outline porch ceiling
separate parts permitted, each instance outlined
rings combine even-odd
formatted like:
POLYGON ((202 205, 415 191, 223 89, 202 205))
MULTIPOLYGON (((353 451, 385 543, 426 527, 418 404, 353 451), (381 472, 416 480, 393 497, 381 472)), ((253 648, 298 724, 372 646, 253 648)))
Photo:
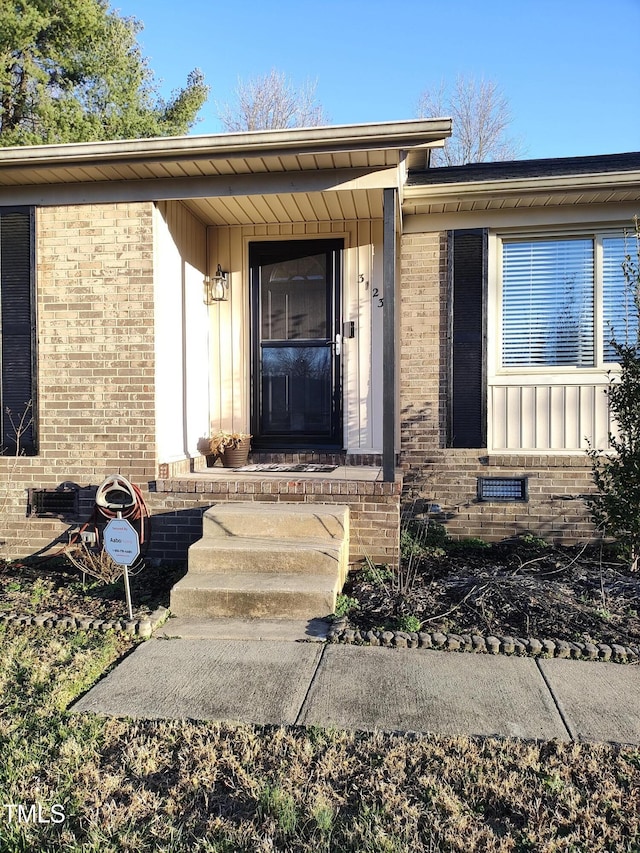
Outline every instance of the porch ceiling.
POLYGON ((182 203, 204 224, 217 226, 256 225, 282 223, 335 221, 357 219, 382 219, 383 207, 383 190, 379 188, 368 189, 316 192, 260 194, 229 197, 209 197, 198 199, 183 199, 182 203))

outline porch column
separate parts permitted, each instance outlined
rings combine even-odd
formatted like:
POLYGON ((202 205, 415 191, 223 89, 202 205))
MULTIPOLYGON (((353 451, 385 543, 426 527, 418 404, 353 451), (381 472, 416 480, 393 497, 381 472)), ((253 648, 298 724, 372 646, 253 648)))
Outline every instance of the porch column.
POLYGON ((382 424, 383 464, 383 481, 394 482, 396 465, 395 451, 396 411, 396 347, 395 312, 396 235, 397 190, 393 188, 385 188, 383 198, 383 326, 382 333, 383 361, 383 420, 382 424))

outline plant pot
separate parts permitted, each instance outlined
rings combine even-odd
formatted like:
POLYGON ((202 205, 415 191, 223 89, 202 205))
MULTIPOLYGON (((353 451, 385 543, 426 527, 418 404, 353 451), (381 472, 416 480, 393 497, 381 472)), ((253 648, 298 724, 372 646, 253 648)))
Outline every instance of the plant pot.
POLYGON ((248 438, 239 442, 237 447, 227 447, 221 455, 223 467, 228 468, 236 468, 241 467, 247 464, 250 447, 250 442, 248 438))

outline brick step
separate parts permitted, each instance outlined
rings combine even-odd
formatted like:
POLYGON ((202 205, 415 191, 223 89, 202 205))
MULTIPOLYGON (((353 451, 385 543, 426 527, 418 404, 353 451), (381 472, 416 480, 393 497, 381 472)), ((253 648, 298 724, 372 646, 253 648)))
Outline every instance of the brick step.
POLYGON ((255 502, 235 502, 218 504, 205 511, 203 518, 203 538, 207 539, 232 536, 279 539, 284 540, 316 539, 329 540, 343 540, 349 531, 349 511, 346 505, 313 505, 294 503, 278 503, 270 504, 255 502))
POLYGON ((326 575, 301 575, 297 573, 285 573, 275 574, 259 572, 241 574, 188 573, 173 588, 171 594, 171 612, 179 617, 230 617, 263 618, 285 617, 292 619, 310 619, 334 613, 336 597, 339 590, 339 578, 326 575))

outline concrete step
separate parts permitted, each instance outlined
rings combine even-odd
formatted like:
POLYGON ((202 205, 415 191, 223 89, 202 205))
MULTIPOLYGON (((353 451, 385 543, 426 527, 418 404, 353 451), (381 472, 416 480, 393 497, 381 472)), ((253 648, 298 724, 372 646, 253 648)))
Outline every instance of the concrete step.
POLYGON ((203 537, 207 539, 234 536, 289 540, 306 539, 341 540, 349 536, 349 511, 347 505, 333 505, 290 503, 249 502, 220 503, 205 511, 203 518, 203 537))
POLYGON ((349 510, 347 506, 292 503, 233 502, 217 504, 203 514, 203 538, 189 548, 187 575, 176 584, 171 592, 170 607, 174 615, 199 618, 220 617, 310 619, 334 613, 336 597, 344 582, 348 569, 349 541, 349 510))
POLYGON ((223 617, 272 618, 280 614, 292 619, 310 619, 334 613, 336 597, 339 590, 339 578, 325 575, 304 575, 288 573, 275 574, 258 572, 241 574, 189 573, 172 588, 170 604, 171 613, 179 617, 223 617))
POLYGON ((238 536, 210 537, 205 536, 190 547, 188 555, 188 568, 190 573, 225 573, 231 571, 240 575, 259 571, 270 574, 275 573, 323 574, 339 576, 344 580, 348 566, 348 545, 342 540, 301 539, 297 541, 287 541, 251 538, 238 536))

